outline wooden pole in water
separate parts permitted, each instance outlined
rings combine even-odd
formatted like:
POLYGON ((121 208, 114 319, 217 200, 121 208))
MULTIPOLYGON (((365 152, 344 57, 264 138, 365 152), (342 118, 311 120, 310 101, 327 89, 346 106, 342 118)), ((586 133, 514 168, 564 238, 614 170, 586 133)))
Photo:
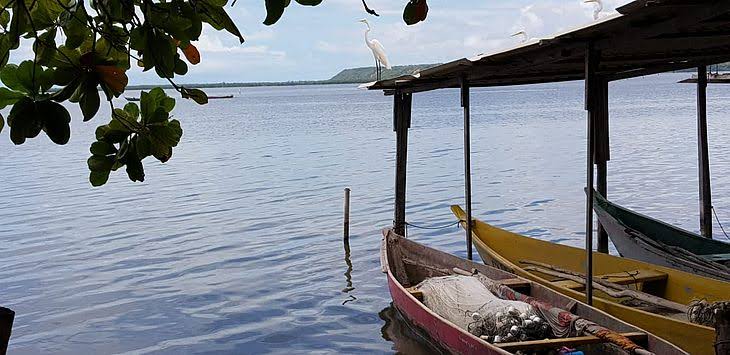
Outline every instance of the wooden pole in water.
POLYGON ((350 192, 351 192, 350 188, 344 188, 344 225, 343 238, 346 244, 349 242, 349 237, 350 215, 350 192))
MULTIPOLYGON (((607 197, 607 162, 610 158, 609 147, 609 120, 608 97, 608 81, 602 78, 597 82, 599 93, 597 97, 597 108, 592 112, 595 112, 593 121, 596 125, 594 130, 596 137, 594 157, 596 168, 596 187, 598 192, 605 197, 607 197)), ((599 221, 597 239, 597 252, 608 253, 608 234, 599 221)))
POLYGON ((593 265, 592 260, 593 238, 593 193, 594 167, 593 163, 594 153, 594 112, 596 109, 596 90, 598 86, 596 84, 596 73, 598 65, 599 54, 594 50, 592 42, 587 47, 585 58, 585 107, 588 112, 587 117, 587 145, 586 198, 585 223, 586 277, 586 286, 585 291, 587 304, 592 306, 593 290, 593 265))
POLYGON ((710 180, 709 155, 707 127, 706 93, 707 85, 707 70, 706 66, 699 66, 697 77, 697 115, 698 137, 698 155, 699 177, 700 225, 701 236, 712 239, 712 210, 710 180))
POLYGON ((408 130, 410 126, 411 106, 412 98, 410 93, 404 93, 398 90, 394 96, 394 130, 396 134, 396 157, 395 190, 394 233, 401 235, 405 235, 406 177, 407 163, 408 130))
POLYGON ((6 355, 10 337, 15 314, 15 312, 9 309, 4 307, 0 307, 0 355, 6 355))
POLYGON ((461 79, 461 106, 463 107, 464 121, 464 163, 465 185, 465 198, 467 221, 465 230, 466 232, 467 254, 469 260, 473 260, 472 243, 472 211, 471 188, 470 137, 470 96, 468 80, 463 76, 461 79))

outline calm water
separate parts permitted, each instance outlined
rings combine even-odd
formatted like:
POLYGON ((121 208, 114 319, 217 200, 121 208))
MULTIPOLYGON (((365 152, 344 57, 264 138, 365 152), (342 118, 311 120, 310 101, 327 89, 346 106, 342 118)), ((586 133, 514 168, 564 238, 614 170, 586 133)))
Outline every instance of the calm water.
MULTIPOLYGON (((217 94, 235 93, 236 99, 213 101, 203 108, 180 99, 174 113, 184 123, 183 143, 165 166, 149 159, 145 184, 130 183, 121 171, 103 188, 92 189, 87 182, 86 156, 99 117, 90 123, 74 122, 72 140, 67 147, 57 147, 44 137, 19 147, 11 146, 6 128, 0 140, 0 303, 17 311, 11 353, 258 353, 267 352, 378 353, 418 349, 420 341, 393 315, 384 277, 379 271, 379 230, 391 223, 394 152, 390 97, 345 86, 213 89, 217 94), (345 260, 341 236, 342 188, 352 187, 351 273, 345 260)), ((474 207, 477 217, 514 231, 565 244, 583 245, 585 118, 582 83, 474 90, 472 94, 474 207)), ((609 194, 615 201, 689 229, 698 231, 694 86, 673 84, 684 75, 661 75, 611 85, 611 127, 612 159, 609 165, 609 194)), ((418 224, 442 224, 454 221, 447 206, 463 201, 461 114, 457 90, 415 95, 409 154, 408 221, 418 224)), ((730 86, 709 87, 710 145, 714 200, 720 219, 730 224, 728 145, 730 86)), ((453 227, 443 231, 409 230, 415 240, 464 256, 463 234, 453 227)))

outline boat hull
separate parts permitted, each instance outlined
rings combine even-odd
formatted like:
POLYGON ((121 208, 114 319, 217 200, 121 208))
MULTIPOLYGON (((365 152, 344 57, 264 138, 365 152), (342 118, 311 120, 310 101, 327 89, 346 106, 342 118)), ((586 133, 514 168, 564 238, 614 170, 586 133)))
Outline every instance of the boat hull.
MULTIPOLYGON (((442 348, 454 354, 509 354, 506 350, 490 344, 458 327, 429 309, 405 288, 414 284, 403 285, 399 280, 409 280, 416 284, 428 277, 441 276, 449 272, 455 267, 465 270, 477 269, 481 274, 494 280, 518 280, 516 275, 456 257, 430 248, 396 235, 387 229, 384 233, 381 258, 382 271, 387 274, 388 285, 394 306, 407 321, 429 337, 442 348), (429 265, 405 267, 405 263, 424 263, 429 265)), ((565 309, 572 309, 574 313, 584 318, 592 320, 617 332, 638 332, 647 333, 645 348, 659 354, 685 354, 682 350, 664 340, 600 311, 533 282, 520 279, 524 283, 528 283, 531 296, 565 309)), ((607 350, 616 350, 600 344, 586 347, 594 353, 603 353, 607 350)))
POLYGON ((393 304, 410 324, 420 329, 420 331, 426 334, 441 347, 454 354, 510 354, 499 349, 486 347, 474 337, 468 336, 459 330, 453 325, 448 324, 431 312, 421 306, 420 302, 407 292, 395 279, 389 271, 388 276, 388 284, 393 304))
POLYGON ((730 281, 730 273, 724 272, 727 268, 719 264, 713 264, 703 261, 703 255, 716 253, 721 254, 730 254, 730 244, 705 238, 632 211, 612 203, 596 193, 594 208, 599 221, 606 231, 619 253, 625 257, 672 268, 703 276, 725 281, 730 281), (682 248, 673 250, 667 248, 682 248))
MULTIPOLYGON (((574 299, 585 301, 584 292, 555 284, 545 275, 526 270, 519 260, 531 260, 552 264, 574 272, 584 272, 585 258, 585 250, 543 241, 515 234, 476 220, 473 231, 473 244, 484 262, 488 265, 494 266, 537 282, 574 299)), ((714 354, 715 332, 713 328, 693 324, 681 319, 676 319, 620 304, 614 299, 599 292, 594 292, 593 306, 629 323, 653 333, 692 354, 714 354)), ((664 267, 633 260, 595 252, 593 256, 593 269, 596 275, 641 270, 653 270, 667 275, 666 282, 661 290, 654 290, 660 297, 685 305, 694 299, 706 299, 711 302, 726 299, 730 293, 730 283, 707 278, 664 267)), ((456 218, 465 219, 465 212, 459 206, 451 206, 456 218)))

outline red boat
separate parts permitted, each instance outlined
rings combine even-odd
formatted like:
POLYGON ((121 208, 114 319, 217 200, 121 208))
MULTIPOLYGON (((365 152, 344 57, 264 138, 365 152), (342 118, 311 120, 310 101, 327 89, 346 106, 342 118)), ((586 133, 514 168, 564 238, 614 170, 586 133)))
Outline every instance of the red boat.
POLYGON ((382 271, 387 274, 389 288, 395 307, 409 323, 427 335, 442 348, 454 354, 508 354, 520 351, 527 352, 576 348, 584 353, 619 354, 630 353, 603 338, 592 336, 577 336, 564 338, 492 344, 468 332, 429 309, 421 300, 423 295, 414 286, 427 278, 453 275, 456 270, 475 270, 479 274, 510 288, 516 294, 569 311, 574 315, 591 321, 614 332, 619 337, 629 340, 640 347, 631 352, 639 354, 687 354, 684 351, 664 340, 587 305, 562 295, 540 285, 502 270, 469 261, 422 245, 395 234, 392 230, 387 229, 383 231, 383 242, 381 248, 381 261, 382 271))

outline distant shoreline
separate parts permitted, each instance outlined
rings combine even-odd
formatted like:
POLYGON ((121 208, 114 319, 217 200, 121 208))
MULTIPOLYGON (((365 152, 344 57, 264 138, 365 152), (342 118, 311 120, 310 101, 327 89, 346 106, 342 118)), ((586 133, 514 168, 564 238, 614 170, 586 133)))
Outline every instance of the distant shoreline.
MULTIPOLYGON (((319 85, 350 84, 360 84, 375 81, 376 76, 374 67, 361 67, 357 68, 344 69, 330 79, 322 80, 289 81, 277 82, 263 82, 213 83, 181 84, 186 87, 203 89, 210 88, 230 88, 253 87, 282 86, 319 85)), ((382 74, 382 79, 388 79, 410 74, 416 73, 424 69, 439 65, 437 64, 420 64, 414 65, 395 66, 391 69, 383 69, 382 74)), ((125 88, 128 90, 148 90, 156 87, 160 87, 164 89, 173 89, 172 85, 168 84, 152 85, 148 83, 143 85, 130 85, 125 88)))

